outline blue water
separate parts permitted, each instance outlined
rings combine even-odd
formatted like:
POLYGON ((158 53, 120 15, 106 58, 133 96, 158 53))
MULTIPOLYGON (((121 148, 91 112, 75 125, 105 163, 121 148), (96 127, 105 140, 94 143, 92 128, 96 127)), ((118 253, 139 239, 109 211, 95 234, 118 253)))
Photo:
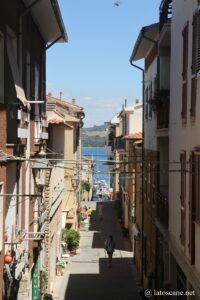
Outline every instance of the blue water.
POLYGON ((95 173, 99 171, 101 172, 105 172, 108 170, 106 165, 103 164, 106 162, 97 162, 100 160, 104 160, 104 161, 108 159, 107 153, 105 148, 103 147, 83 147, 82 150, 82 155, 92 159, 94 160, 95 167, 94 168, 94 173, 93 178, 96 180, 105 180, 105 181, 109 186, 110 184, 110 175, 108 174, 97 174, 95 173))

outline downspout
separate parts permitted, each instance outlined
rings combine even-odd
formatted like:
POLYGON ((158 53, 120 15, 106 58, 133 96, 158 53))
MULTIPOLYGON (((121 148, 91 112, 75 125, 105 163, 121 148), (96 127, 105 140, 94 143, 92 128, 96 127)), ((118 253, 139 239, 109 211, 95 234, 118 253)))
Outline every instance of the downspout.
POLYGON ((144 132, 145 134, 144 127, 144 104, 145 78, 144 79, 145 74, 145 70, 142 68, 132 63, 132 60, 130 60, 130 64, 142 72, 142 100, 143 104, 142 123, 142 162, 142 225, 141 231, 142 231, 141 245, 142 251, 141 270, 141 286, 143 286, 143 279, 144 261, 144 234, 143 236, 144 228, 144 132))
MULTIPOLYGON (((130 64, 142 72, 142 99, 143 105, 142 124, 142 168, 142 225, 141 231, 142 229, 142 240, 141 238, 142 246, 142 252, 141 271, 141 286, 143 286, 144 278, 143 279, 144 261, 144 217, 144 160, 145 156, 144 145, 145 132, 144 127, 144 111, 145 105, 144 101, 145 91, 145 72, 144 68, 142 68, 134 64, 133 63, 131 59, 130 60, 130 64)), ((157 44, 157 41, 152 39, 151 38, 146 36, 145 33, 146 29, 144 28, 142 28, 141 33, 143 38, 155 44, 157 44)), ((157 73, 158 75, 159 67, 159 62, 157 65, 157 73)))

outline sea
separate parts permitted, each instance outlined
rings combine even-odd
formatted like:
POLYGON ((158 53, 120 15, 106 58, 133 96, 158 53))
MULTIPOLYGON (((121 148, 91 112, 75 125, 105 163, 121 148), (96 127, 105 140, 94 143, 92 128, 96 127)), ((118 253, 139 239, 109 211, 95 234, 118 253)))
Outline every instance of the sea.
POLYGON ((105 180, 109 187, 110 185, 110 175, 103 172, 107 172, 108 170, 108 168, 105 163, 108 158, 107 154, 106 149, 105 147, 83 147, 82 150, 82 155, 85 156, 94 160, 94 172, 93 179, 97 181, 101 180, 105 180), (104 162, 101 162, 102 161, 104 162))

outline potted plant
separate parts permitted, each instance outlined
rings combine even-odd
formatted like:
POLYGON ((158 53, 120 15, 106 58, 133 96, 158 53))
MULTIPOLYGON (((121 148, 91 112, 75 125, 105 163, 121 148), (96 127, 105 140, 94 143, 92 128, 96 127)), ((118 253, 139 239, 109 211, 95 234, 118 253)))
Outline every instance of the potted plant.
POLYGON ((63 261, 58 261, 56 264, 56 271, 58 272, 56 272, 58 276, 62 276, 63 274, 63 273, 65 266, 65 262, 63 261))
POLYGON ((41 281, 41 285, 43 293, 46 289, 48 284, 48 276, 47 272, 43 271, 42 270, 40 275, 41 281))
POLYGON ((43 297, 43 300, 53 300, 53 296, 51 294, 47 293, 45 293, 43 297))
POLYGON ((80 239, 80 235, 79 232, 73 229, 64 229, 62 233, 62 237, 65 242, 67 243, 68 249, 72 254, 76 253, 76 249, 78 248, 80 239))

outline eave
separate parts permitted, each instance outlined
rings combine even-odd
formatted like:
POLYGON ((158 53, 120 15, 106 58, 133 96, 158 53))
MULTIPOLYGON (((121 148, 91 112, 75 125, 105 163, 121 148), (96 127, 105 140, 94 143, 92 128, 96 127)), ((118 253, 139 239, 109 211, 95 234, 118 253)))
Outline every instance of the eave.
POLYGON ((158 38, 159 28, 159 23, 155 23, 148 26, 146 26, 141 29, 136 42, 133 49, 130 59, 130 62, 135 61, 142 59, 146 57, 149 51, 153 45, 153 41, 155 41, 156 42, 158 38))

